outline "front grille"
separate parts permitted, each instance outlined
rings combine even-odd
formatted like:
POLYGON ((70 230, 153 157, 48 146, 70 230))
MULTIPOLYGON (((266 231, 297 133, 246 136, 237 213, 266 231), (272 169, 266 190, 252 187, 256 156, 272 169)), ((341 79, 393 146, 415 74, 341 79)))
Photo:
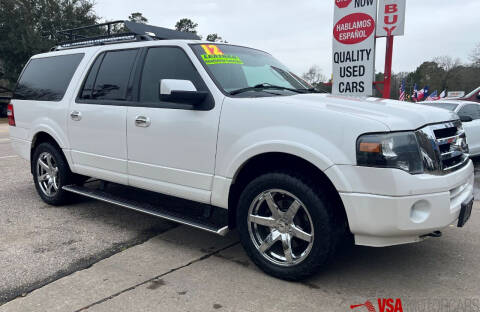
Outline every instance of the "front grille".
POLYGON ((455 127, 448 127, 450 128, 446 128, 434 130, 434 133, 437 138, 443 138, 455 136, 457 134, 457 130, 459 130, 455 127))
POLYGON ((425 172, 430 174, 441 175, 447 174, 455 171, 461 168, 467 164, 469 159, 467 142, 465 132, 460 121, 455 121, 438 124, 430 125, 415 132, 419 143, 424 165, 425 172))

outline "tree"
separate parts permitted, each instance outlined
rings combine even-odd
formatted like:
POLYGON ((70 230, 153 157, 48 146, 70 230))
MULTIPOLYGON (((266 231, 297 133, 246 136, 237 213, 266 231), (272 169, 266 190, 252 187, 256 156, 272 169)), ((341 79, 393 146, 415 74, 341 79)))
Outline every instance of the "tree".
POLYGON ((425 62, 420 65, 414 72, 409 75, 409 78, 417 84, 419 88, 423 88, 425 86, 429 86, 431 90, 442 90, 446 88, 445 83, 445 70, 435 62, 429 61, 430 62, 425 62))
POLYGON ((302 75, 302 78, 308 82, 310 84, 316 88, 322 87, 322 83, 326 81, 327 79, 325 75, 323 74, 321 68, 317 65, 313 65, 315 66, 310 67, 308 71, 302 75))
POLYGON ((453 59, 452 57, 448 56, 441 56, 433 59, 433 62, 437 63, 439 67, 443 69, 443 72, 441 77, 441 84, 439 87, 440 89, 445 90, 448 88, 449 82, 453 77, 454 69, 462 65, 460 60, 459 58, 453 59))
POLYGON ((134 12, 136 13, 132 13, 128 18, 130 21, 138 23, 146 24, 148 21, 148 19, 147 18, 143 16, 143 14, 139 12, 134 12))
MULTIPOLYGON (((175 26, 175 29, 178 31, 193 33, 202 38, 202 36, 198 34, 197 28, 198 24, 188 18, 183 18, 178 21, 175 26)), ((206 39, 207 41, 216 42, 222 42, 227 43, 227 41, 223 40, 221 36, 220 37, 217 33, 214 33, 207 35, 206 39)))
POLYGON ((460 60, 445 56, 434 58, 434 61, 429 62, 425 62, 421 65, 413 72, 408 74, 407 80, 412 83, 417 83, 418 87, 422 88, 427 85, 429 86, 431 91, 437 90, 438 92, 442 92, 443 90, 458 91, 464 91, 468 92, 480 86, 480 66, 478 67, 461 64, 460 60))
POLYGON ((211 34, 207 35, 206 39, 207 41, 216 42, 225 42, 225 43, 227 42, 223 40, 222 37, 221 37, 216 33, 211 34))
POLYGON ((56 44, 55 35, 58 30, 72 28, 96 23, 98 19, 93 10, 94 2, 91 0, 0 0, 0 58, 2 59, 5 73, 3 78, 7 80, 10 87, 14 84, 21 70, 25 64, 32 55, 47 51, 56 44))
POLYGON ((440 57, 435 57, 433 60, 433 62, 437 63, 444 71, 448 72, 455 68, 456 67, 461 66, 461 61, 459 58, 453 59, 452 57, 448 56, 438 56, 440 57))
POLYGON ((459 66, 451 70, 448 79, 446 83, 446 89, 452 91, 464 91, 467 93, 479 87, 480 85, 480 67, 470 66, 459 66))
POLYGON ((178 31, 188 32, 192 33, 197 34, 197 30, 198 24, 187 18, 182 18, 184 19, 181 19, 176 23, 175 28, 178 31))
POLYGON ((478 43, 472 52, 470 58, 473 63, 474 66, 479 67, 480 67, 480 43, 478 43))

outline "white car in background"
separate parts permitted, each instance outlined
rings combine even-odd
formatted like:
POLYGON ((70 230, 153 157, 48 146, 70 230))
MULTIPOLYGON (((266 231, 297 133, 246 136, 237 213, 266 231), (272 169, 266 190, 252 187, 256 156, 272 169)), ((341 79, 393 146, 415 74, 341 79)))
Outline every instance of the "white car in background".
POLYGON ((468 143, 471 156, 480 156, 480 103, 458 100, 438 100, 440 101, 422 102, 422 104, 426 105, 440 108, 452 111, 458 114, 463 124, 463 127, 466 133, 468 143))

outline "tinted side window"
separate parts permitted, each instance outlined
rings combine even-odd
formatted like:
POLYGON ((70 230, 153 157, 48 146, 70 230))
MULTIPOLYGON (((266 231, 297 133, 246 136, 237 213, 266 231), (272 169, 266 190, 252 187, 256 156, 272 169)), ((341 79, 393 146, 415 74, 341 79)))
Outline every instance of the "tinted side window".
POLYGON ((480 119, 480 106, 475 104, 470 104, 465 106, 461 109, 460 110, 458 114, 460 116, 468 116, 475 120, 478 119, 480 119))
POLYGON ((149 49, 146 58, 142 74, 141 82, 140 97, 140 102, 159 102, 159 87, 161 79, 172 79, 191 80, 198 91, 209 91, 199 74, 184 51, 180 48, 174 47, 159 47, 149 49))
POLYGON ((127 87, 138 50, 110 51, 106 53, 101 64, 94 84, 94 88, 92 94, 92 99, 107 100, 125 100, 127 93, 127 87))
POLYGON ((14 94, 14 99, 26 100, 49 101, 61 101, 78 66, 85 54, 71 54, 44 58, 32 59, 28 64, 21 76, 14 94))
POLYGON ((105 54, 106 53, 103 53, 99 56, 98 56, 91 68, 88 75, 87 79, 86 79, 82 90, 80 96, 81 99, 91 99, 92 97, 93 87, 97 76, 98 70, 105 54))

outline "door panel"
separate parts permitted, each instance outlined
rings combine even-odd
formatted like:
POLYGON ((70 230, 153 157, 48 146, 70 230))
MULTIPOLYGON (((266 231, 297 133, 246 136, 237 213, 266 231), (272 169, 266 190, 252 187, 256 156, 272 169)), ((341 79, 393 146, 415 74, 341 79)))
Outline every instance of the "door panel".
POLYGON ((469 146, 470 153, 472 156, 475 155, 479 155, 480 153, 480 121, 479 119, 469 122, 465 122, 464 121, 463 126, 465 130, 467 138, 467 142, 469 146))
POLYGON ((69 118, 69 134, 71 149, 71 153, 75 172, 124 184, 128 184, 127 173, 127 164, 126 160, 127 156, 126 145, 126 107, 105 105, 85 104, 75 104, 71 105, 71 111, 78 111, 81 115, 81 119, 76 121, 69 118))
POLYGON ((213 109, 206 111, 193 110, 191 105, 179 104, 160 101, 159 92, 159 84, 162 79, 178 79, 191 81, 198 91, 209 91, 206 85, 184 50, 178 47, 155 47, 149 49, 145 57, 139 93, 139 105, 144 107, 128 107, 127 114, 127 137, 129 185, 144 188, 158 192, 209 204, 215 164, 216 145, 220 111, 221 98, 216 99, 210 94, 208 100, 213 101, 217 104, 213 109))
POLYGON ((74 172, 123 184, 128 184, 126 126, 127 106, 123 106, 131 96, 129 95, 131 75, 139 49, 128 49, 126 50, 115 50, 103 52, 96 58, 86 78, 78 99, 71 102, 68 123, 72 159, 74 172))
POLYGON ((216 143, 219 115, 217 110, 207 111, 200 111, 157 108, 145 108, 129 107, 127 114, 127 132, 129 184, 133 186, 144 187, 154 191, 198 201, 205 202, 209 201, 215 163, 216 143), (138 116, 149 117, 151 124, 147 127, 138 127, 135 122, 138 116))
POLYGON ((470 104, 464 104, 458 112, 458 116, 464 116, 471 117, 473 120, 469 122, 463 122, 463 126, 465 130, 467 137, 467 142, 469 146, 470 154, 473 155, 480 155, 480 105, 472 103, 470 104))

